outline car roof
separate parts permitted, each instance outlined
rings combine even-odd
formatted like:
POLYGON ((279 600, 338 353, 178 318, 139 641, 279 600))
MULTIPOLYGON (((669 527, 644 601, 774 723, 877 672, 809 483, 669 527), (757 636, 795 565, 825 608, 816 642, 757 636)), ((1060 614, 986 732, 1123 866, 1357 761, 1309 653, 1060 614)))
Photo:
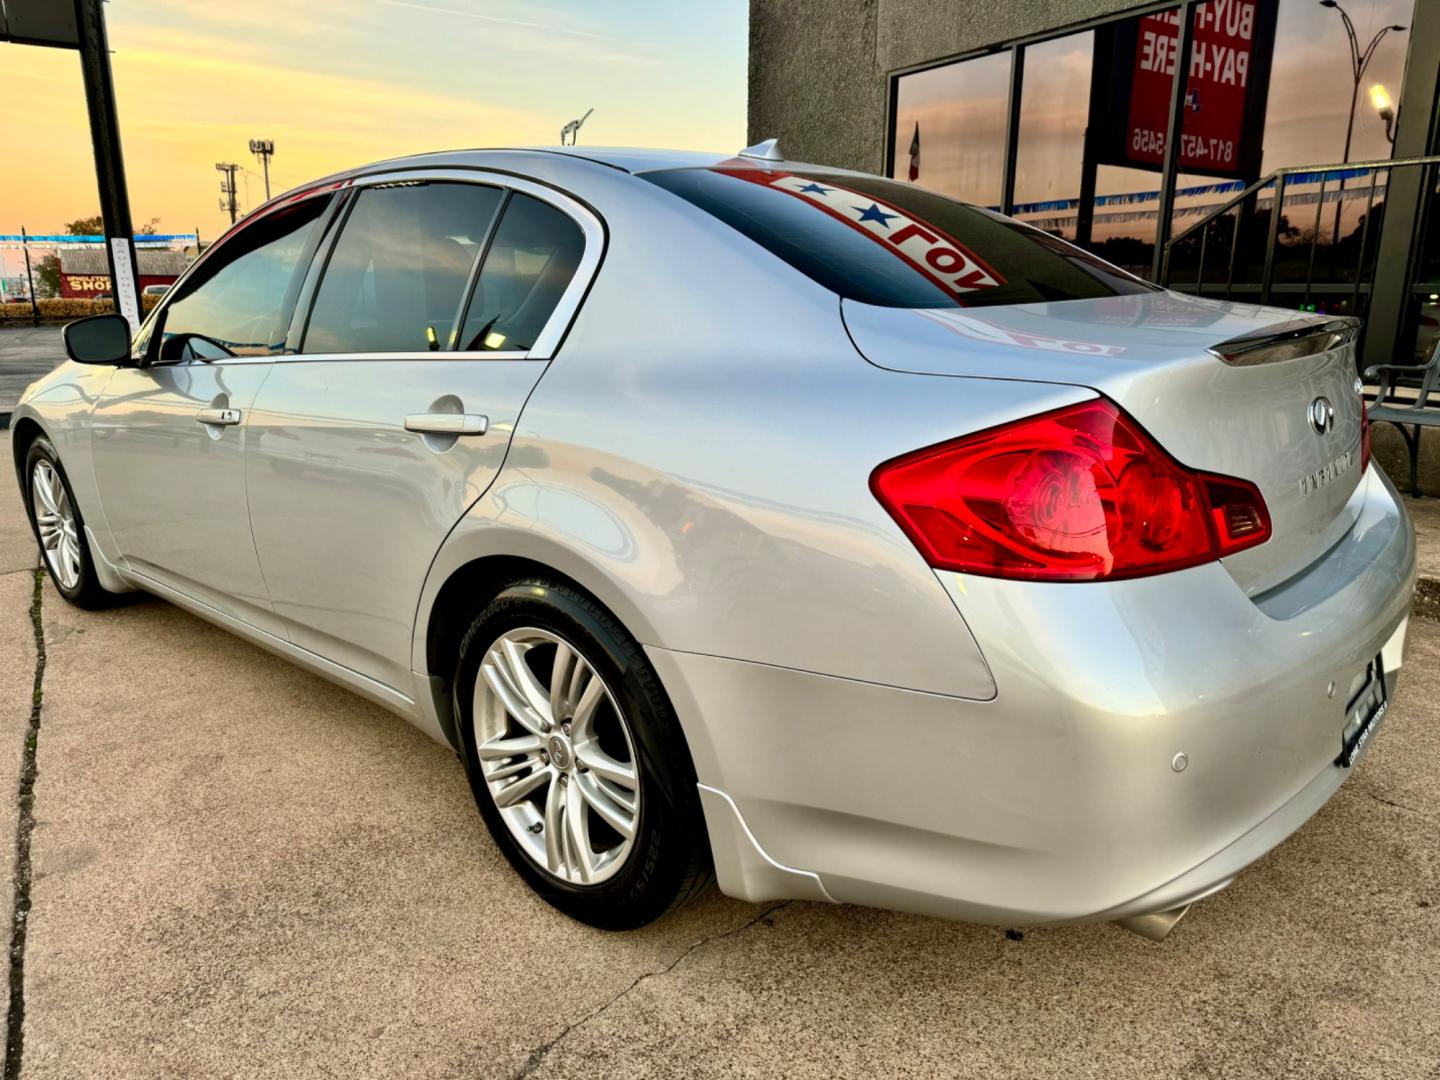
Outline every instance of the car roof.
POLYGON ((380 161, 345 170, 301 186, 298 190, 317 187, 385 169, 462 165, 479 166, 496 157, 535 156, 568 158, 578 164, 597 164, 629 173, 640 173, 664 169, 709 168, 721 165, 753 164, 760 168, 780 168, 789 171, 807 171, 820 170, 837 174, 855 174, 852 170, 779 159, 753 160, 741 157, 739 152, 728 153, 654 148, 616 147, 531 146, 475 148, 431 152, 380 161))
POLYGON ((596 162, 633 173, 667 168, 699 168, 710 167, 734 158, 735 154, 725 154, 716 152, 627 147, 529 147, 521 149, 539 153, 554 153, 596 162))
MULTIPOLYGON (((550 161, 567 160, 580 169, 598 166, 633 174, 670 169, 698 169, 737 165, 797 172, 823 171, 828 174, 860 176, 873 175, 842 168, 789 161, 779 158, 763 159, 743 157, 739 151, 732 153, 625 147, 532 146, 475 148, 423 153, 382 160, 351 168, 317 179, 280 193, 248 214, 238 224, 283 202, 290 201, 306 193, 339 186, 361 177, 387 171, 426 168, 466 167, 477 168, 496 166, 515 169, 527 157, 544 158, 550 161)), ((219 238, 229 236, 234 226, 219 238)))
MULTIPOLYGON (((767 159, 747 157, 740 151, 725 153, 709 151, 675 150, 660 148, 565 146, 561 147, 528 147, 511 149, 503 152, 554 154, 597 163, 632 173, 671 169, 749 166, 765 169, 778 169, 793 172, 823 171, 834 175, 873 175, 846 168, 788 160, 782 157, 767 159)), ((482 154, 489 151, 473 151, 482 154)))

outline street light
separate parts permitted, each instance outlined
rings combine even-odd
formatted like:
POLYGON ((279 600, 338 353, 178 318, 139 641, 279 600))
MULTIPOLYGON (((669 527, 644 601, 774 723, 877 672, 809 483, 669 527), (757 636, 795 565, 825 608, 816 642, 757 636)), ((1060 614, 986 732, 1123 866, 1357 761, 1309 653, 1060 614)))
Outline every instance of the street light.
POLYGON ((1387 139, 1393 147, 1395 139, 1393 128, 1395 117, 1392 100, 1385 86, 1377 83, 1371 86, 1369 93, 1370 99, 1378 114, 1385 124, 1387 139))
MULTIPOLYGON (((1404 31, 1406 27, 1398 24, 1382 27, 1363 50, 1360 48, 1358 36, 1351 18, 1337 0, 1319 0, 1320 6, 1336 10, 1342 18, 1350 46, 1352 65, 1353 87, 1342 163, 1348 163, 1350 159, 1354 124, 1360 86, 1367 68, 1380 41, 1391 31, 1404 31)), ((1340 185, 1342 199, 1337 202, 1332 247, 1338 246, 1343 206, 1343 192, 1346 181, 1342 174, 1340 185)), ((1394 111, 1387 123, 1387 138, 1390 131, 1394 111)), ((1380 116, 1385 117, 1383 109, 1380 116)))
POLYGON ((1381 28, 1362 51, 1359 45, 1358 36, 1351 18, 1337 0, 1319 0, 1320 6, 1338 11, 1343 21, 1351 51, 1353 86, 1345 146, 1342 163, 1348 163, 1350 157, 1354 123, 1359 91, 1366 70, 1380 41, 1391 31, 1403 32, 1407 27, 1396 24, 1381 28))
POLYGON ((270 195, 269 161, 274 152, 274 140, 262 139, 250 139, 249 144, 249 149, 262 163, 264 174, 264 180, 266 200, 269 201, 270 195))

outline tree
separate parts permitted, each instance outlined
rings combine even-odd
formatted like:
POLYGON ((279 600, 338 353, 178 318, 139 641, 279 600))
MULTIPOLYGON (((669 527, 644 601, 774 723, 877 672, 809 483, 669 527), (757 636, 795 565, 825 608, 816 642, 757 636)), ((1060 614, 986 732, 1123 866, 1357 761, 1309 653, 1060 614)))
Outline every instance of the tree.
POLYGON ((64 231, 70 235, 95 235, 104 233, 103 218, 99 215, 73 220, 65 224, 64 231))
POLYGON ((40 258, 35 265, 34 275, 37 280, 37 295, 54 296, 59 296, 61 292, 61 279, 59 258, 56 254, 52 253, 40 258))
MULTIPOLYGON (((64 227, 65 233, 69 235, 103 235, 104 231, 103 218, 99 215, 95 215, 68 222, 64 227)), ((135 228, 135 235, 156 235, 161 219, 155 217, 135 228)))

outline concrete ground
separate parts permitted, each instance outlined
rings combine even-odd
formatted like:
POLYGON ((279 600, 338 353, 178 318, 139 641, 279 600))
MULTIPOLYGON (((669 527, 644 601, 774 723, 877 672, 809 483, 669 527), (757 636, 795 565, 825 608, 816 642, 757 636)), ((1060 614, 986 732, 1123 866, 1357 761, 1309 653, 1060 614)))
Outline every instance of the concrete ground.
MULTIPOLYGON (((1336 798, 1310 823, 1221 894, 1197 906, 1162 946, 1105 925, 1017 933, 864 909, 800 903, 755 908, 715 894, 636 934, 608 935, 568 921, 531 896, 498 854, 479 820, 455 756, 379 709, 154 599, 95 614, 69 608, 47 584, 40 595, 44 648, 29 919, 23 961, 23 1048, 18 1075, 29 1077, 700 1077, 1269 1078, 1440 1078, 1440 626, 1417 621, 1403 687, 1377 743, 1336 798)), ((14 844, 16 786, 32 714, 34 565, 13 487, 0 485, 0 744, 0 843, 14 844)))
POLYGON ((64 358, 60 327, 54 326, 29 327, 8 327, 0 327, 0 417, 8 414, 18 401, 20 395, 29 384, 61 362, 64 358))

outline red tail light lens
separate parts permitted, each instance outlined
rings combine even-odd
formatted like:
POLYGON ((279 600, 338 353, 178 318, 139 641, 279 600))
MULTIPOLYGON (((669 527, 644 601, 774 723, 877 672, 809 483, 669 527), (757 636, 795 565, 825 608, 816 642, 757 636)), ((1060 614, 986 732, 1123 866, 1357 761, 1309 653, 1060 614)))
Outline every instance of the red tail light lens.
POLYGON ((1133 420, 1107 399, 1098 399, 1006 425, 897 458, 878 467, 870 478, 873 492, 933 567, 983 575, 1046 581, 1082 581, 1142 576, 1198 565, 1264 542, 1271 534, 1270 517, 1257 487, 1243 480, 1192 471, 1175 461, 1133 420))

